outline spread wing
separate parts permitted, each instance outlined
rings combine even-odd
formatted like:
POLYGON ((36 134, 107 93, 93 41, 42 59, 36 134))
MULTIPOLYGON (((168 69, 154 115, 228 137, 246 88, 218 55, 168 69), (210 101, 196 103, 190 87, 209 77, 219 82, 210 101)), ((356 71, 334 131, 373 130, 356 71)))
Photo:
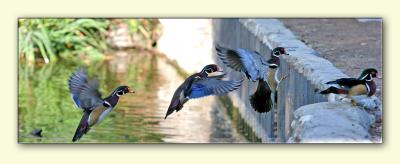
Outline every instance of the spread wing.
POLYGON ((217 54, 222 62, 229 67, 235 70, 240 72, 244 71, 244 67, 241 59, 241 55, 236 51, 231 49, 225 48, 217 44, 215 46, 217 54))
POLYGON ((250 73, 250 75, 257 77, 257 80, 264 79, 262 80, 266 81, 266 74, 268 70, 268 62, 264 60, 264 58, 258 52, 254 51, 249 51, 241 49, 238 50, 242 50, 244 52, 248 52, 248 55, 245 56, 252 56, 246 58, 250 58, 245 60, 253 60, 250 65, 246 66, 248 67, 247 70, 249 70, 253 73, 250 73))
POLYGON ((262 57, 258 52, 252 51, 244 49, 234 49, 236 50, 229 49, 222 47, 217 44, 216 47, 217 54, 222 62, 234 70, 244 72, 248 78, 252 79, 254 81, 258 79, 264 79, 264 78, 268 64, 262 57))
POLYGON ((220 77, 211 77, 207 78, 203 78, 193 82, 191 89, 191 94, 190 92, 189 98, 198 98, 207 96, 212 95, 221 95, 230 92, 239 88, 242 83, 243 79, 239 80, 232 80, 228 81, 220 80, 220 77))
POLYGON ((88 80, 87 74, 85 70, 81 69, 79 69, 70 77, 69 82, 69 88, 71 95, 72 93, 72 98, 77 106, 83 110, 88 110, 94 106, 95 106, 100 103, 102 103, 101 94, 98 90, 99 86, 99 84, 98 80, 94 79, 92 80, 88 80))

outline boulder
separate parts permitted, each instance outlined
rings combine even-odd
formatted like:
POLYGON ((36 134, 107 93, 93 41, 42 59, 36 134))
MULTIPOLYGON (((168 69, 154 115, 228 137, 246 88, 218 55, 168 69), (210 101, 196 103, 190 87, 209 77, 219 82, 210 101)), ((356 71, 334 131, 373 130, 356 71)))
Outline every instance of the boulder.
POLYGON ((369 133, 370 126, 375 122, 375 117, 364 110, 356 106, 352 106, 351 103, 339 102, 322 102, 303 106, 297 109, 294 113, 294 119, 291 124, 292 132, 288 141, 288 143, 361 143, 367 143, 371 142, 371 136, 369 133))

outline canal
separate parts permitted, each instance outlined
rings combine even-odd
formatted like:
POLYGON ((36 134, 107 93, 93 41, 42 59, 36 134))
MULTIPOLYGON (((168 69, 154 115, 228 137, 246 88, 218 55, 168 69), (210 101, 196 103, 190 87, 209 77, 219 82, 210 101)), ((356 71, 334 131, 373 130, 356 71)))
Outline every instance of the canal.
POLYGON ((19 66, 19 110, 18 121, 19 125, 18 142, 23 143, 70 143, 82 113, 73 103, 68 90, 68 79, 73 72, 85 63, 88 70, 89 76, 98 78, 100 82, 100 90, 105 98, 118 85, 127 85, 135 88, 136 93, 122 97, 116 108, 106 117, 102 123, 93 127, 78 143, 232 143, 242 143, 248 141, 239 132, 240 128, 232 121, 229 109, 225 109, 217 97, 208 97, 189 101, 181 111, 172 115, 164 120, 165 113, 175 89, 183 82, 182 71, 164 55, 146 50, 126 50, 109 53, 104 60, 93 61, 89 62, 83 61, 62 61, 32 68, 27 68, 22 65, 19 66), (42 137, 38 137, 31 134, 36 129, 42 129, 42 137))

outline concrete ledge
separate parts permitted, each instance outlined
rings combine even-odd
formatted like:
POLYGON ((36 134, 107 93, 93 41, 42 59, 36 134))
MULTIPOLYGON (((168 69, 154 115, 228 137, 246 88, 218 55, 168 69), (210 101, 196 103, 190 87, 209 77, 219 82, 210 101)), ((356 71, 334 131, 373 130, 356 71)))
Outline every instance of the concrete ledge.
POLYGON ((296 69, 300 73, 306 77, 316 88, 321 89, 327 88, 326 87, 325 83, 339 78, 348 77, 348 76, 344 74, 338 69, 329 61, 323 58, 319 57, 318 53, 314 50, 306 45, 295 37, 295 35, 288 29, 277 19, 240 19, 239 21, 254 35, 263 43, 272 49, 279 46, 282 47, 287 47, 290 54, 289 56, 284 56, 285 61, 296 69))
MULTIPOLYGON (((348 77, 327 60, 320 57, 317 52, 296 38, 297 37, 277 19, 222 19, 213 21, 213 32, 214 42, 233 48, 239 47, 257 51, 264 56, 265 59, 269 59, 269 55, 272 49, 279 46, 286 48, 290 54, 289 56, 283 56, 281 62, 280 75, 290 75, 280 85, 278 92, 278 100, 277 109, 267 114, 260 114, 253 111, 249 104, 248 97, 255 91, 256 83, 245 80, 239 92, 230 94, 230 96, 236 104, 242 116, 262 140, 264 142, 286 142, 296 129, 291 128, 291 124, 294 118, 294 114, 297 109, 305 105, 321 102, 326 102, 328 98, 321 95, 317 91, 322 90, 328 87, 325 83, 338 78, 348 77)), ((227 72, 231 78, 240 78, 243 74, 233 71, 227 72)), ((360 113, 351 113, 350 111, 349 115, 353 115, 357 118, 360 113)), ((363 128, 364 132, 368 134, 368 128, 363 128)), ((374 105, 369 106, 381 107, 381 105, 374 105)), ((362 97, 359 102, 365 102, 362 97)), ((218 59, 214 56, 215 61, 218 63, 218 59)), ((335 96, 336 100, 340 97, 335 96)))
POLYGON ((368 131, 370 127, 375 121, 374 117, 365 111, 348 103, 339 102, 331 103, 330 101, 302 106, 294 112, 294 119, 291 125, 293 132, 288 141, 290 143, 338 143, 371 142, 368 131))

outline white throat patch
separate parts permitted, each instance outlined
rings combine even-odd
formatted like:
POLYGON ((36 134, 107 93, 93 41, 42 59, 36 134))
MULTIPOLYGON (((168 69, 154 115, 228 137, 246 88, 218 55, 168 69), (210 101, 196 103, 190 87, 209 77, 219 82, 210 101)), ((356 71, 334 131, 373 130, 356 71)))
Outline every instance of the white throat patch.
POLYGON ((369 79, 365 81, 372 81, 372 76, 373 75, 369 74, 369 79))
POLYGON ((107 101, 103 100, 105 101, 103 102, 109 106, 111 106, 111 104, 107 101))
POLYGON ((269 66, 274 66, 278 67, 278 65, 276 64, 269 64, 269 66))

